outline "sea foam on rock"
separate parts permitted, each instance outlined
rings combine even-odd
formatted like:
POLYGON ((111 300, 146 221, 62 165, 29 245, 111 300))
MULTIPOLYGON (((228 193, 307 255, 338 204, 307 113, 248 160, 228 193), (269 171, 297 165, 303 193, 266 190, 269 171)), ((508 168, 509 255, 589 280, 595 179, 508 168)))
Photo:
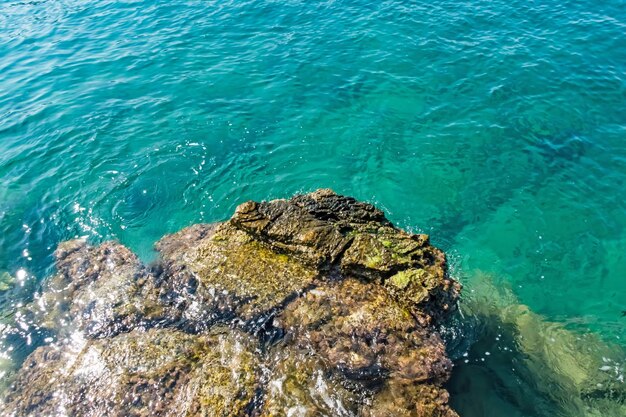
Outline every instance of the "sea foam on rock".
POLYGON ((57 250, 57 273, 48 282, 44 293, 24 311, 52 334, 54 342, 35 349, 17 373, 0 408, 3 415, 86 415, 345 416, 389 417, 394 416, 455 416, 442 385, 449 379, 452 365, 436 327, 456 306, 460 286, 448 276, 444 253, 430 245, 427 235, 406 233, 394 227, 376 207, 325 189, 284 200, 242 203, 230 220, 219 224, 191 226, 158 241, 159 262, 147 268, 124 246, 110 241, 94 247, 82 241, 63 242, 57 250))

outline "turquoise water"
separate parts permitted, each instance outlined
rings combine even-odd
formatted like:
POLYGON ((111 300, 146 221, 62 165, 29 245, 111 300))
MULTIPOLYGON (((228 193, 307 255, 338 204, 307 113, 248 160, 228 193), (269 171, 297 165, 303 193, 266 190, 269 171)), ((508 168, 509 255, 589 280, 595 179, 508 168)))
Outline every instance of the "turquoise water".
MULTIPOLYGON (((430 233, 434 242, 449 253, 454 275, 465 284, 466 295, 479 290, 476 277, 487 277, 546 320, 582 336, 591 335, 626 348, 626 254, 626 2, 617 0, 599 2, 547 1, 383 1, 379 2, 175 1, 170 2, 53 0, 0 3, 0 269, 18 280, 0 295, 0 309, 8 316, 29 299, 52 269, 52 252, 59 241, 82 235, 96 241, 116 238, 150 261, 153 241, 192 223, 224 220, 243 200, 279 198, 325 186, 376 204, 400 227, 430 233)), ((16 363, 29 350, 26 340, 4 337, 7 361, 16 363)), ((515 404, 517 415, 549 415, 515 404)), ((457 402, 462 415, 498 415, 467 409, 457 402)), ((498 397, 498 391, 485 386, 484 401, 498 397)))

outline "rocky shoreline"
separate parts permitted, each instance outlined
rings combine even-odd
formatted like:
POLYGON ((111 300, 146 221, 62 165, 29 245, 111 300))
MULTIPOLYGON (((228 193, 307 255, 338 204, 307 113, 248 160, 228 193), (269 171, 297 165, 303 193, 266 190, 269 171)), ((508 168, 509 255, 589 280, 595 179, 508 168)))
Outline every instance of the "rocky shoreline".
POLYGON ((460 285, 448 276, 445 254, 430 244, 427 235, 407 233, 394 227, 376 207, 324 189, 290 199, 240 205, 230 220, 218 224, 190 226, 157 242, 159 260, 153 265, 144 265, 130 250, 112 241, 94 247, 81 240, 65 242, 56 250, 57 270, 40 297, 22 312, 50 331, 52 342, 35 350, 19 369, 0 409, 3 415, 140 416, 158 415, 273 416, 455 416, 443 385, 449 379, 452 366, 437 326, 456 308, 460 285))

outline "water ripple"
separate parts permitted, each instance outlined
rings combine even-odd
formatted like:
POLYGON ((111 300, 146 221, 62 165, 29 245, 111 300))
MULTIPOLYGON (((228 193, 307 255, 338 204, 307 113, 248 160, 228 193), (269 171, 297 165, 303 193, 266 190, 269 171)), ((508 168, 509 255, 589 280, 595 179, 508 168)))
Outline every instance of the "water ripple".
MULTIPOLYGON (((179 2, 48 0, 2 2, 0 9, 0 275, 27 271, 22 284, 0 293, 0 310, 14 316, 16 305, 32 298, 42 280, 52 271, 52 252, 59 241, 81 235, 95 241, 116 238, 150 260, 153 241, 190 223, 223 220, 244 200, 277 198, 325 186, 380 205, 403 228, 425 231, 455 259, 453 266, 471 291, 475 275, 488 274, 509 285, 520 301, 566 329, 595 334, 624 346, 626 335, 620 313, 626 306, 624 286, 626 237, 626 13, 621 0, 593 4, 568 1, 523 2, 519 1, 430 2, 386 0, 380 2, 222 1, 194 0, 179 2)), ((13 345, 22 355, 27 351, 24 333, 13 345)))

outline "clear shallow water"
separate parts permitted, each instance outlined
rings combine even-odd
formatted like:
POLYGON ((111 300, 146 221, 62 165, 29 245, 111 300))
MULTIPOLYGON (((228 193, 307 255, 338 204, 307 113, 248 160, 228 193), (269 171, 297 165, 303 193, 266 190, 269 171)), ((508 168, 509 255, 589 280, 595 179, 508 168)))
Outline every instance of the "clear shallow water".
MULTIPOLYGON (((117 239, 150 260, 153 241, 188 224, 226 219, 242 200, 284 197, 325 186, 381 206, 398 226, 430 233, 434 242, 450 254, 455 275, 466 285, 466 294, 480 290, 479 277, 488 276, 551 324, 626 347, 626 244, 626 4, 622 1, 592 2, 523 1, 431 2, 244 2, 88 2, 71 1, 5 2, 0 5, 0 274, 6 270, 18 283, 0 294, 0 309, 10 318, 17 304, 29 299, 52 268, 51 254, 58 242, 78 235, 94 240, 117 239)), ((14 348, 6 361, 18 362, 27 338, 2 342, 14 348)), ((517 402, 517 415, 538 415, 517 402)), ((497 389, 483 387, 485 398, 498 398, 497 389)))

